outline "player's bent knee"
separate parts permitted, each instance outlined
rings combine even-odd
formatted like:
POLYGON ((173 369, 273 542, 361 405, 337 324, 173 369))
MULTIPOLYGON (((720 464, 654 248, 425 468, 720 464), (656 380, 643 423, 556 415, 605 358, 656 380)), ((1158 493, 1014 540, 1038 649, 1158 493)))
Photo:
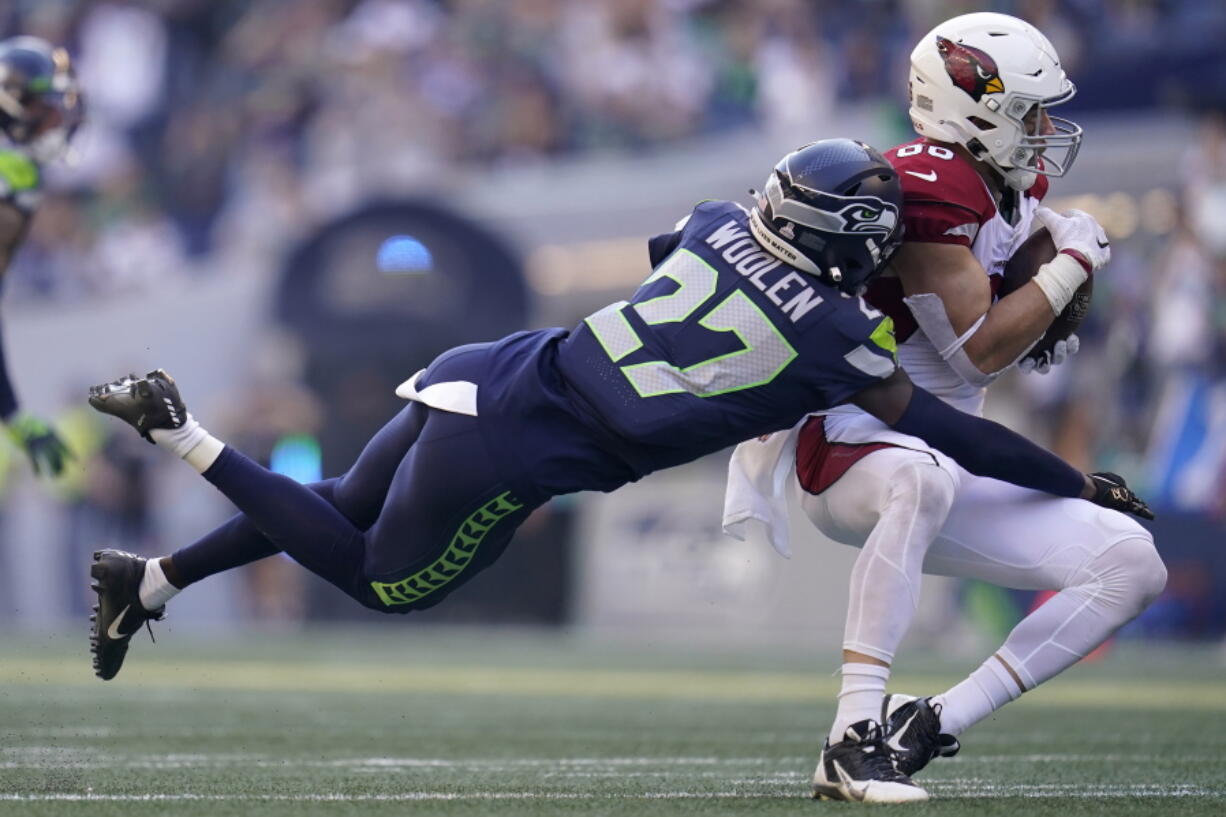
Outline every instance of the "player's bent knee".
POLYGON ((956 493, 956 479, 936 463, 930 454, 903 448, 890 448, 872 453, 852 466, 837 482, 820 495, 802 494, 802 506, 812 522, 825 534, 836 541, 859 547, 863 545, 884 514, 931 519, 938 529, 952 506, 956 493))
POLYGON ((1105 583, 1113 590, 1112 594, 1128 619, 1140 614, 1163 592, 1167 579, 1167 570, 1158 553, 1151 535, 1147 531, 1141 530, 1137 534, 1119 541, 1097 559, 1105 583))
POLYGON ((921 519, 934 521, 939 528, 948 514, 956 497, 956 485, 953 477, 929 459, 911 459, 898 469, 891 480, 890 504, 921 519))
POLYGON ((1138 613, 1153 604, 1166 588, 1166 567, 1154 544, 1154 537, 1147 535, 1123 541, 1117 547, 1124 546, 1130 569, 1134 579, 1133 588, 1138 604, 1138 613))

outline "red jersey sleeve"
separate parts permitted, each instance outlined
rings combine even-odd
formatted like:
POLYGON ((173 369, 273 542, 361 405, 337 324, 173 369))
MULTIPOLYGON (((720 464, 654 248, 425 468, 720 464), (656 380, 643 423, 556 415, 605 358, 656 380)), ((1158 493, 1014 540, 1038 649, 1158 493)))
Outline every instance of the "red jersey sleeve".
POLYGON ((957 244, 968 247, 972 246, 980 227, 995 214, 995 206, 981 177, 967 161, 946 147, 917 140, 889 150, 885 155, 898 172, 903 192, 904 203, 902 217, 905 228, 904 241, 957 244))

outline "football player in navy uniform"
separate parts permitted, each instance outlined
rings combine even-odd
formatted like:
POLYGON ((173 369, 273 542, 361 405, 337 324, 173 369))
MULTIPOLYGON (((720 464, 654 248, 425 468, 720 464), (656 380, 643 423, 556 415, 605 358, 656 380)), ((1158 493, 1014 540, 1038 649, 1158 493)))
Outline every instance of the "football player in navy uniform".
MULTIPOLYGON (((397 389, 411 403, 376 434, 346 474, 308 487, 265 469, 210 435, 185 409, 174 380, 160 370, 92 388, 90 404, 133 425, 146 438, 184 458, 243 512, 205 538, 167 557, 148 560, 115 550, 99 551, 91 568, 98 602, 92 636, 96 674, 106 680, 118 673, 132 634, 183 587, 223 570, 282 551, 369 608, 395 614, 431 607, 500 556, 523 519, 551 497, 583 490, 610 491, 657 470, 688 462, 754 436, 789 428, 810 411, 851 401, 892 427, 938 446, 969 470, 1036 489, 1143 513, 1146 507, 1128 491, 1116 494, 1000 425, 959 412, 912 385, 896 364, 892 322, 856 294, 892 254, 901 238, 899 176, 876 150, 849 139, 832 139, 809 145, 781 159, 752 212, 726 200, 702 202, 676 230, 648 242, 652 273, 629 299, 590 314, 577 328, 519 332, 499 341, 460 347, 444 353, 397 389)), ((910 788, 882 747, 877 774, 910 788)))
MULTIPOLYGON (((18 36, 0 42, 0 130, 5 138, 0 144, 0 281, 25 236, 41 195, 42 179, 41 164, 61 156, 81 120, 82 104, 67 52, 35 37, 18 36)), ((21 411, 5 365, 3 339, 0 333, 0 416, 12 440, 27 453, 36 472, 59 475, 70 453, 55 432, 43 420, 21 411)))
MULTIPOLYGON (((792 455, 803 508, 823 535, 862 549, 851 575, 838 709, 813 780, 815 795, 871 802, 892 801, 899 789, 877 783, 857 765, 867 724, 882 724, 901 771, 912 776, 934 757, 956 753, 959 734, 1003 705, 1074 664, 1146 608, 1164 587, 1166 572, 1148 531, 1118 512, 1044 496, 968 472, 935 449, 849 404, 805 421, 787 440, 743 444, 733 456, 725 521, 735 525, 746 507, 779 502, 753 493, 777 494, 765 478, 792 455), (973 578, 1012 588, 1059 591, 1020 623, 1000 648, 962 682, 932 699, 885 694, 891 663, 918 605, 921 573, 973 578)), ((1007 14, 975 13, 948 20, 924 36, 911 54, 910 115, 920 137, 885 152, 903 187, 904 242, 885 273, 871 283, 865 300, 894 319, 901 365, 913 382, 960 410, 980 416, 988 384, 1013 364, 1044 370, 1073 350, 1063 341, 1039 358, 1025 357, 1085 281, 1108 262, 1111 248, 1100 226, 1083 211, 1059 214, 1041 206, 1050 179, 1068 171, 1080 147, 1081 127, 1048 113, 1075 93, 1050 42, 1032 26, 1007 14), (1005 297, 995 297, 1004 265, 1039 224, 1048 229, 1058 252, 1030 281, 1005 297)), ((1096 478, 1123 486, 1116 474, 1096 478)))

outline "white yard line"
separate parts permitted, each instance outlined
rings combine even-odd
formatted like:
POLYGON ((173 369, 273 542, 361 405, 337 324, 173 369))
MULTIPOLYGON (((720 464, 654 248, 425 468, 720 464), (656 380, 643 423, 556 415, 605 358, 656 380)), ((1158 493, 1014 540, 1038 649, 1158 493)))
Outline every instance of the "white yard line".
MULTIPOLYGON (((655 769, 694 767, 767 767, 777 770, 792 766, 806 766, 816 761, 812 757, 743 757, 733 758, 699 757, 477 758, 459 760, 438 758, 394 757, 371 757, 312 759, 237 753, 200 754, 141 754, 100 756, 96 750, 81 748, 28 746, 0 748, 0 769, 174 769, 242 767, 251 768, 298 768, 386 771, 424 768, 490 772, 503 772, 524 769, 543 769, 549 775, 592 776, 627 774, 627 768, 644 767, 638 774, 653 774, 655 769)), ((1146 762, 1152 756, 1140 754, 1045 754, 961 756, 941 761, 940 769, 984 763, 1057 763, 1146 762)), ((1178 760, 1193 763, 1218 760, 1190 754, 1185 756, 1166 756, 1166 760, 1178 760)))
POLYGON ((95 750, 57 747, 12 747, 0 750, 0 768, 63 769, 162 769, 240 767, 253 768, 280 768, 285 767, 389 770, 421 768, 497 772, 534 768, 562 770, 575 769, 608 769, 610 774, 625 774, 625 768, 642 767, 648 769, 687 767, 777 767, 811 762, 808 758, 627 757, 592 758, 479 758, 458 760, 433 758, 387 757, 304 759, 253 754, 153 754, 100 756, 95 750))
MULTIPOLYGON (((166 794, 21 793, 0 793, 0 801, 17 802, 185 802, 389 802, 507 800, 575 801, 749 799, 800 799, 794 789, 763 792, 726 791, 665 791, 634 794, 623 793, 494 791, 482 792, 409 792, 390 794, 359 794, 317 793, 273 795, 170 793, 166 794)), ((1191 785, 1170 784, 1160 785, 1139 784, 1118 786, 1063 784, 1033 785, 947 784, 934 781, 929 785, 940 799, 1002 798, 1008 797, 1037 798, 1057 797, 1085 799, 1128 797, 1178 798, 1183 797, 1226 797, 1226 793, 1191 785)))

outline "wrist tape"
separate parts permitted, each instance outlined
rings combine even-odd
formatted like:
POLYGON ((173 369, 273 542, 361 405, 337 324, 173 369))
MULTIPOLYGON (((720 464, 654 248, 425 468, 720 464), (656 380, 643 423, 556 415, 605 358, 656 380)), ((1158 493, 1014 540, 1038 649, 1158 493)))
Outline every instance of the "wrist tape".
POLYGON ((1075 292, 1088 277, 1088 273, 1077 259, 1066 253, 1057 253, 1054 259, 1040 267, 1032 280, 1036 283, 1043 292, 1055 314, 1059 315, 1072 299, 1075 292))

